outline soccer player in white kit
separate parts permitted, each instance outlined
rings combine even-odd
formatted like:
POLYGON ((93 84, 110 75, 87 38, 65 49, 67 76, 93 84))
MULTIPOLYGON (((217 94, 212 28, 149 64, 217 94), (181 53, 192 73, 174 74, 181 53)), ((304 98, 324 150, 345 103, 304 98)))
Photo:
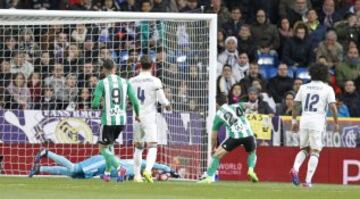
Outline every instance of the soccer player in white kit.
POLYGON ((169 102, 165 96, 162 85, 161 80, 156 77, 152 76, 151 72, 152 66, 152 62, 149 56, 145 55, 141 57, 141 72, 136 76, 130 79, 130 81, 134 88, 136 92, 141 105, 141 109, 140 111, 142 115, 140 123, 135 121, 134 126, 134 174, 135 172, 134 181, 137 182, 142 182, 142 179, 140 171, 141 168, 142 154, 144 147, 144 143, 146 143, 147 149, 146 166, 143 175, 146 181, 152 183, 153 181, 151 173, 152 168, 156 160, 157 154, 157 126, 156 122, 157 106, 158 101, 162 105, 169 111, 171 107, 169 102))
POLYGON ((322 148, 322 135, 326 130, 326 118, 328 106, 329 106, 332 112, 335 125, 334 132, 339 132, 339 127, 337 117, 337 108, 335 104, 335 94, 333 88, 328 85, 329 74, 327 66, 320 64, 315 64, 308 69, 311 77, 311 82, 307 84, 301 85, 301 86, 294 100, 295 102, 293 106, 292 117, 292 131, 296 133, 299 129, 300 145, 300 150, 297 154, 292 168, 290 172, 292 179, 293 185, 299 185, 300 181, 298 173, 299 169, 310 152, 310 157, 308 163, 308 168, 306 178, 303 187, 310 187, 312 186, 311 182, 317 166, 320 152, 322 148), (302 106, 302 112, 299 126, 296 118, 300 106, 302 106))

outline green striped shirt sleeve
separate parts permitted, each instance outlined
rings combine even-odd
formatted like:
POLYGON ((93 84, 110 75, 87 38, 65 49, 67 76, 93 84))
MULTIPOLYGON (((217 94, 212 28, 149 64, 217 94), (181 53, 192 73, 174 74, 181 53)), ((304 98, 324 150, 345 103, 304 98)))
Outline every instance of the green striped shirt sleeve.
POLYGON ((101 105, 100 104, 103 93, 104 89, 103 81, 99 81, 97 85, 93 94, 92 104, 92 108, 97 108, 101 105))
POLYGON ((140 106, 138 99, 135 93, 134 89, 132 85, 128 80, 127 82, 127 96, 128 96, 130 101, 132 104, 133 105, 136 116, 139 116, 140 106))
POLYGON ((224 122, 217 114, 214 119, 213 124, 212 130, 215 131, 219 131, 220 127, 224 124, 224 122))

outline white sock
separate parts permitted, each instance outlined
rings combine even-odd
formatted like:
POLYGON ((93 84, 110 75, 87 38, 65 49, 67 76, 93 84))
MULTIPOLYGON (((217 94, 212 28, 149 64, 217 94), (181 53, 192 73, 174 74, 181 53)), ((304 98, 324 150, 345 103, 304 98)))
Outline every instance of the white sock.
POLYGON ((157 147, 152 147, 148 149, 146 161, 146 166, 145 170, 149 172, 151 172, 151 171, 156 160, 157 154, 157 147))
POLYGON ((308 164, 308 168, 305 182, 307 183, 311 183, 312 179, 313 176, 316 170, 318 164, 319 154, 317 153, 311 153, 310 158, 308 164))
POLYGON ((139 149, 135 147, 134 156, 133 154, 134 164, 134 171, 135 177, 141 177, 141 173, 140 173, 142 161, 142 156, 143 150, 141 149, 139 149))
POLYGON ((295 171, 299 172, 299 169, 306 158, 308 154, 305 150, 300 150, 297 154, 294 162, 293 167, 295 171))

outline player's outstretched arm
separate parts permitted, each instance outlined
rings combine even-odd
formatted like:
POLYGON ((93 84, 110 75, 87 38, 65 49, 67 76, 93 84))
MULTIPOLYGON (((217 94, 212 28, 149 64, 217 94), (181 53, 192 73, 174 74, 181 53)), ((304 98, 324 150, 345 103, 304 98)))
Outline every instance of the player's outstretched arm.
POLYGON ((339 132, 340 128, 338 123, 338 119, 337 115, 338 113, 336 105, 336 103, 330 103, 330 108, 333 116, 334 122, 335 123, 334 132, 339 132))
POLYGON ((140 121, 139 117, 140 105, 140 104, 137 97, 136 97, 134 89, 131 83, 128 80, 127 84, 128 84, 127 90, 127 94, 134 109, 136 115, 135 119, 138 121, 140 121))
POLYGON ((91 104, 94 109, 98 108, 100 105, 101 100, 104 88, 103 81, 99 81, 93 94, 92 104, 91 104))
POLYGON ((299 125, 297 120, 297 116, 299 115, 301 104, 299 101, 294 101, 294 103, 292 107, 292 128, 291 128, 293 132, 297 132, 299 129, 299 125))

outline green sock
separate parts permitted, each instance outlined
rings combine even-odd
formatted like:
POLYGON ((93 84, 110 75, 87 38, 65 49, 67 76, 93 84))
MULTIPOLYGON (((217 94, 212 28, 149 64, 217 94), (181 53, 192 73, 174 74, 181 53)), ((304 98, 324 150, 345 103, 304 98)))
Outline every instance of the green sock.
POLYGON ((110 158, 112 166, 116 169, 118 169, 118 168, 120 165, 120 160, 117 158, 116 157, 114 153, 114 147, 111 143, 111 145, 109 145, 109 150, 112 154, 112 156, 110 158))
POLYGON ((257 159, 256 153, 254 150, 252 153, 251 151, 248 155, 248 160, 247 158, 249 170, 253 170, 255 167, 257 159))
POLYGON ((109 151, 108 147, 104 146, 102 146, 100 150, 101 155, 103 155, 105 159, 106 163, 106 167, 105 171, 107 172, 111 172, 112 165, 111 160, 112 162, 111 157, 112 156, 114 155, 109 151))
POLYGON ((212 157, 212 161, 210 167, 208 168, 207 175, 211 177, 214 176, 215 173, 219 166, 220 162, 219 158, 217 157, 212 157))

